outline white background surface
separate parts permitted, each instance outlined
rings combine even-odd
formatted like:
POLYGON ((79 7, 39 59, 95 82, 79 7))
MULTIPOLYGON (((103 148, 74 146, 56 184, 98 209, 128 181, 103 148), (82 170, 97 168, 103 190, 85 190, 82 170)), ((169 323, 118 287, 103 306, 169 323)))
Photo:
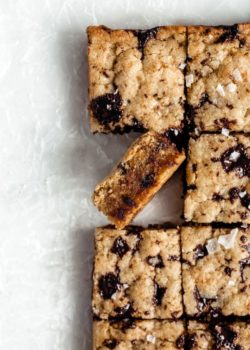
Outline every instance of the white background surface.
MULTIPOLYGON (((223 24, 250 20, 250 10, 249 1, 190 0, 180 1, 126 0, 122 1, 66 0, 0 0, 0 350, 91 350, 90 294, 91 286, 90 281, 93 231, 95 226, 106 223, 105 219, 95 210, 90 201, 91 193, 95 185, 110 169, 123 153, 135 135, 125 136, 90 136, 86 112, 87 99, 86 60, 86 44, 85 27, 91 24, 105 24, 112 27, 145 28, 165 24, 186 23, 223 24)), ((178 221, 181 208, 181 175, 172 179, 139 216, 137 221, 143 224, 166 221, 178 221)))

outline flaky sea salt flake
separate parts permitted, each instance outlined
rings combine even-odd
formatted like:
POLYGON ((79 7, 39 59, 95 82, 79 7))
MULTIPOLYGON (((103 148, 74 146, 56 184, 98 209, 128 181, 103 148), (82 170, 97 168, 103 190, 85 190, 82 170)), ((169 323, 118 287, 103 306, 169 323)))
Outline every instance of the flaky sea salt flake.
POLYGON ((156 338, 156 337, 150 334, 149 333, 146 337, 147 341, 151 343, 155 344, 156 338))
POLYGON ((179 69, 183 70, 186 66, 186 63, 182 63, 179 65, 179 69))
POLYGON ((232 74, 234 79, 237 81, 242 81, 242 77, 240 72, 239 69, 235 69, 232 74))
POLYGON ((240 156, 240 152, 236 151, 234 151, 230 154, 229 159, 229 160, 234 161, 236 161, 240 156))
POLYGON ((208 254, 212 254, 216 252, 219 248, 218 242, 216 238, 212 238, 214 239, 210 239, 207 241, 206 248, 208 252, 208 254))
POLYGON ((218 93, 222 96, 225 96, 225 93, 224 88, 222 84, 218 84, 216 89, 218 93))
POLYGON ((229 234, 219 236, 218 241, 218 243, 222 245, 226 249, 230 249, 234 247, 235 240, 237 236, 238 232, 238 228, 235 228, 234 230, 233 228, 229 234))
POLYGON ((237 85, 233 83, 229 83, 227 86, 228 91, 231 93, 235 93, 237 89, 237 85))
POLYGON ((225 128, 222 128, 221 132, 224 136, 228 137, 229 135, 229 130, 225 128))

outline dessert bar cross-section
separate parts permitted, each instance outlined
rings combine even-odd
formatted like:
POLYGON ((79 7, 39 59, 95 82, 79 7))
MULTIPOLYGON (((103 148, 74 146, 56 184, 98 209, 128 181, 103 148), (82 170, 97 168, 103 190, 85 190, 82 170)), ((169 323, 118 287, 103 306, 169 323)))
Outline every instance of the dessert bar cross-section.
POLYGON ((188 335, 186 343, 186 348, 194 350, 236 350, 250 350, 250 324, 242 322, 226 323, 208 324, 195 321, 188 321, 188 335))
POLYGON ((249 179, 250 173, 250 135, 237 134, 230 136, 210 134, 204 134, 196 139, 190 139, 189 143, 187 167, 186 171, 187 187, 184 209, 184 215, 187 220, 202 223, 218 222, 231 223, 237 222, 250 223, 250 183, 249 179))
POLYGON ((183 321, 168 321, 146 320, 124 320, 119 322, 99 321, 94 321, 93 332, 93 350, 117 349, 132 350, 132 349, 151 350, 171 350, 184 349, 184 340, 185 338, 183 321))
POLYGON ((200 26, 187 28, 188 34, 188 61, 186 78, 187 94, 187 101, 189 105, 188 113, 197 128, 203 131, 217 131, 223 128, 231 130, 249 132, 250 130, 250 24, 241 24, 240 25, 211 27, 200 26))
POLYGON ((183 127, 184 109, 184 76, 183 71, 185 66, 186 52, 186 27, 179 26, 159 27, 147 30, 112 30, 103 26, 91 27, 87 30, 89 43, 88 52, 89 74, 89 107, 91 127, 92 132, 126 132, 130 130, 140 131, 148 129, 162 133, 169 129, 179 129, 183 127))
POLYGON ((180 239, 178 229, 143 229, 139 227, 132 226, 124 230, 116 230, 112 228, 100 228, 96 229, 95 243, 95 258, 93 280, 93 311, 96 316, 102 319, 106 319, 114 317, 125 318, 130 318, 132 317, 146 319, 174 319, 179 318, 182 314, 181 275, 180 250, 180 239))
POLYGON ((138 138, 131 146, 118 165, 112 171, 96 188, 93 195, 93 201, 97 208, 104 213, 117 228, 122 228, 129 224, 138 211, 142 209, 152 197, 173 174, 184 160, 185 156, 184 151, 179 151, 175 145, 167 138, 154 132, 149 131, 138 138))
POLYGON ((232 229, 226 228, 217 229, 210 226, 204 226, 202 227, 182 227, 181 231, 182 251, 182 255, 183 261, 182 268, 185 310, 187 315, 195 317, 216 318, 221 315, 226 316, 250 316, 250 228, 236 228, 232 229))

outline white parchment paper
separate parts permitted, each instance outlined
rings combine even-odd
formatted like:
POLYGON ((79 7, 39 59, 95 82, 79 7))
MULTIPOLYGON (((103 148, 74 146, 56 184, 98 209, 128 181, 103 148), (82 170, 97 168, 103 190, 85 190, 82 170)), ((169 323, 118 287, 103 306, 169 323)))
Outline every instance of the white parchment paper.
MULTIPOLYGON (((92 24, 103 24, 116 28, 148 28, 163 24, 199 23, 224 24, 250 20, 249 0, 206 0, 173 0, 169 1, 137 0, 0 0, 0 198, 0 350, 91 350, 91 325, 90 302, 93 237, 94 227, 106 223, 105 219, 91 204, 90 197, 94 187, 119 159, 136 135, 118 136, 91 135, 86 114, 87 99, 86 58, 86 26, 92 24)), ((144 225, 169 221, 178 222, 182 205, 181 194, 180 171, 158 194, 135 221, 144 225)))

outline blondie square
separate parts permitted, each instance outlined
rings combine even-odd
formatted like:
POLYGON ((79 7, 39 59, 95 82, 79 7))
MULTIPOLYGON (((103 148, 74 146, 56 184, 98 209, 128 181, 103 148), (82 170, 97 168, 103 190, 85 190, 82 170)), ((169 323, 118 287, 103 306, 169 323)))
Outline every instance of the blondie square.
POLYGON ((220 315, 227 316, 231 315, 236 316, 250 316, 250 228, 213 228, 209 226, 201 227, 182 227, 181 231, 182 251, 183 264, 182 267, 184 298, 184 304, 187 315, 197 317, 216 318, 220 315))
POLYGON ((225 323, 211 324, 201 323, 194 321, 189 321, 188 326, 187 349, 198 350, 224 350, 228 349, 231 350, 250 350, 250 324, 243 322, 225 323))
POLYGON ((150 129, 162 133, 169 129, 179 129, 183 127, 184 109, 184 77, 183 70, 185 66, 186 52, 186 27, 179 26, 159 27, 147 30, 112 30, 103 26, 90 26, 87 31, 89 44, 88 49, 89 81, 89 108, 91 128, 92 132, 112 133, 120 133, 132 130, 139 131, 150 129))
POLYGON ((181 274, 180 251, 180 239, 178 229, 143 229, 139 227, 132 226, 124 230, 117 230, 109 227, 96 229, 95 244, 95 260, 93 278, 93 300, 92 304, 94 314, 101 319, 106 319, 114 317, 122 318, 163 319, 175 319, 180 317, 182 313, 181 274))
POLYGON ((173 174, 184 160, 185 156, 184 151, 179 151, 175 145, 167 138, 161 135, 151 131, 140 136, 132 145, 124 156, 121 161, 103 181, 97 185, 93 195, 93 201, 96 207, 107 216, 112 223, 118 228, 123 228, 132 220, 139 210, 143 208, 152 197, 173 174))
POLYGON ((231 136, 208 134, 204 134, 197 139, 190 139, 188 153, 188 158, 186 174, 187 178, 187 191, 184 206, 184 215, 187 220, 202 223, 218 222, 231 223, 237 222, 250 223, 250 183, 249 179, 250 173, 250 136, 246 135, 236 134, 231 136))
POLYGON ((224 128, 236 131, 250 131, 250 24, 239 24, 241 25, 210 27, 199 26, 197 27, 188 27, 188 60, 186 80, 187 92, 187 100, 189 107, 188 113, 197 128, 203 131, 216 131, 224 128))
POLYGON ((94 321, 93 332, 93 350, 118 349, 130 350, 134 349, 143 350, 169 350, 184 349, 184 326, 183 321, 168 321, 146 320, 124 320, 119 322, 99 321, 94 321))

